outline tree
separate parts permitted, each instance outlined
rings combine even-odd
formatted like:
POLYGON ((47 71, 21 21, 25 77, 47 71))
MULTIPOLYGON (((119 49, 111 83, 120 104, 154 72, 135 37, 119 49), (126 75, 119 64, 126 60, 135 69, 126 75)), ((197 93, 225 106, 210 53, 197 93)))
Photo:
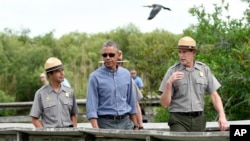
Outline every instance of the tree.
MULTIPOLYGON (((229 120, 240 119, 245 119, 250 117, 249 106, 248 102, 250 98, 250 90, 248 86, 250 81, 249 62, 249 36, 250 32, 249 23, 249 9, 246 9, 244 14, 242 18, 236 19, 232 19, 229 15, 223 16, 224 11, 229 11, 229 3, 226 3, 222 0, 220 5, 214 5, 214 13, 206 13, 204 6, 197 7, 191 8, 189 12, 194 16, 196 16, 199 22, 197 25, 194 25, 185 31, 184 34, 190 34, 196 39, 199 46, 199 52, 200 54, 196 57, 200 60, 204 60, 207 64, 208 63, 211 69, 222 84, 222 88, 219 89, 219 93, 220 93, 224 103, 225 107, 226 114, 228 115, 229 120)), ((208 109, 212 107, 212 105, 208 105, 208 109)), ((217 115, 215 114, 209 114, 212 115, 217 115)))

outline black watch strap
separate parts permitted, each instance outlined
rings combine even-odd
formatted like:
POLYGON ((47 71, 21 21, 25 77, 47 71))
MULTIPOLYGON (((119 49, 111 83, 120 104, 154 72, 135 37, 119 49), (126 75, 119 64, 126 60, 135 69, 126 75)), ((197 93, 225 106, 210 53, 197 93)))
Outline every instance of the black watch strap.
POLYGON ((134 125, 134 129, 138 128, 139 130, 139 126, 138 125, 134 125))
POLYGON ((139 128, 139 130, 144 129, 141 125, 139 128))

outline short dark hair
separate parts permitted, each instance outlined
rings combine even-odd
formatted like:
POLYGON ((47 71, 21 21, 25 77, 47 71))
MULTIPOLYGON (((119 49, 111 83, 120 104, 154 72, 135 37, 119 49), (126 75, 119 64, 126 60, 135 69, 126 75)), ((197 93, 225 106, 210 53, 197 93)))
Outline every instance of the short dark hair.
POLYGON ((104 47, 108 47, 112 46, 116 48, 118 52, 119 50, 119 46, 116 42, 112 41, 108 41, 103 44, 103 49, 104 47))

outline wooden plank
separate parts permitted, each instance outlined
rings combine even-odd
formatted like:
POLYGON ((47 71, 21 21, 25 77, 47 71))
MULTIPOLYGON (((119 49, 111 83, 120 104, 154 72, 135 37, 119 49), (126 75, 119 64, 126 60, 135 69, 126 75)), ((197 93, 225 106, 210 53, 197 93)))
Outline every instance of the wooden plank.
MULTIPOLYGON (((33 103, 33 101, 28 101, 30 102, 10 102, 0 103, 0 110, 9 109, 22 109, 31 108, 31 107, 33 103)), ((160 106, 160 102, 159 99, 145 99, 140 101, 140 104, 144 106, 160 106)), ((78 106, 81 106, 85 107, 86 105, 86 99, 77 99, 76 101, 78 106)))
MULTIPOLYGON (((159 140, 184 141, 182 140, 189 141, 211 141, 209 140, 218 141, 228 141, 229 139, 229 133, 228 131, 222 132, 173 132, 158 130, 141 130, 137 131, 131 130, 121 130, 105 129, 83 128, 85 127, 73 128, 50 128, 38 129, 26 127, 7 127, 5 128, 0 128, 0 134, 12 134, 16 132, 17 135, 21 138, 25 137, 34 138, 34 139, 38 137, 45 139, 49 139, 53 138, 59 140, 64 137, 71 137, 75 139, 75 140, 84 138, 84 135, 94 135, 91 137, 94 137, 104 141, 108 139, 117 140, 129 140, 133 141, 138 140, 148 140, 152 141, 159 140), (19 136, 21 135, 26 135, 24 136, 19 136)), ((94 139, 89 138, 90 141, 94 139)))
MULTIPOLYGON (((83 123, 85 124, 79 123, 79 128, 51 128, 37 129, 31 124, 20 124, 14 123, 4 124, 0 123, 0 140, 3 138, 7 139, 12 138, 14 133, 17 138, 24 140, 28 138, 41 138, 49 140, 53 138, 53 140, 59 140, 65 137, 69 137, 75 141, 80 141, 85 138, 87 140, 91 141, 95 140, 104 141, 110 140, 117 141, 129 140, 134 141, 140 141, 144 140, 151 141, 156 141, 161 140, 168 141, 212 141, 229 141, 229 131, 222 131, 224 132, 219 131, 199 132, 170 132, 168 127, 166 123, 145 123, 145 130, 133 131, 135 130, 125 130, 103 129, 97 129, 91 128, 90 123, 83 123), (166 125, 159 128, 155 128, 159 125, 166 125)), ((237 124, 241 124, 241 125, 245 124, 249 125, 250 120, 242 120, 240 121, 229 121, 229 125, 237 124)), ((218 122, 207 122, 207 128, 214 128, 218 126, 218 122)))

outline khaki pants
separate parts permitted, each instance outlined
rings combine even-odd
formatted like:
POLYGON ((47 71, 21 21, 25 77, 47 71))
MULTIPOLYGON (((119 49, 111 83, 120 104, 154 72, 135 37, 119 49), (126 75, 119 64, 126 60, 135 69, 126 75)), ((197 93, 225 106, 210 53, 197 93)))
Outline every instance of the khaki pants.
POLYGON ((181 132, 192 132, 205 131, 206 127, 206 122, 205 115, 203 114, 199 116, 195 117, 193 117, 176 113, 170 113, 170 117, 168 122, 169 128, 170 126, 170 131, 181 132))

